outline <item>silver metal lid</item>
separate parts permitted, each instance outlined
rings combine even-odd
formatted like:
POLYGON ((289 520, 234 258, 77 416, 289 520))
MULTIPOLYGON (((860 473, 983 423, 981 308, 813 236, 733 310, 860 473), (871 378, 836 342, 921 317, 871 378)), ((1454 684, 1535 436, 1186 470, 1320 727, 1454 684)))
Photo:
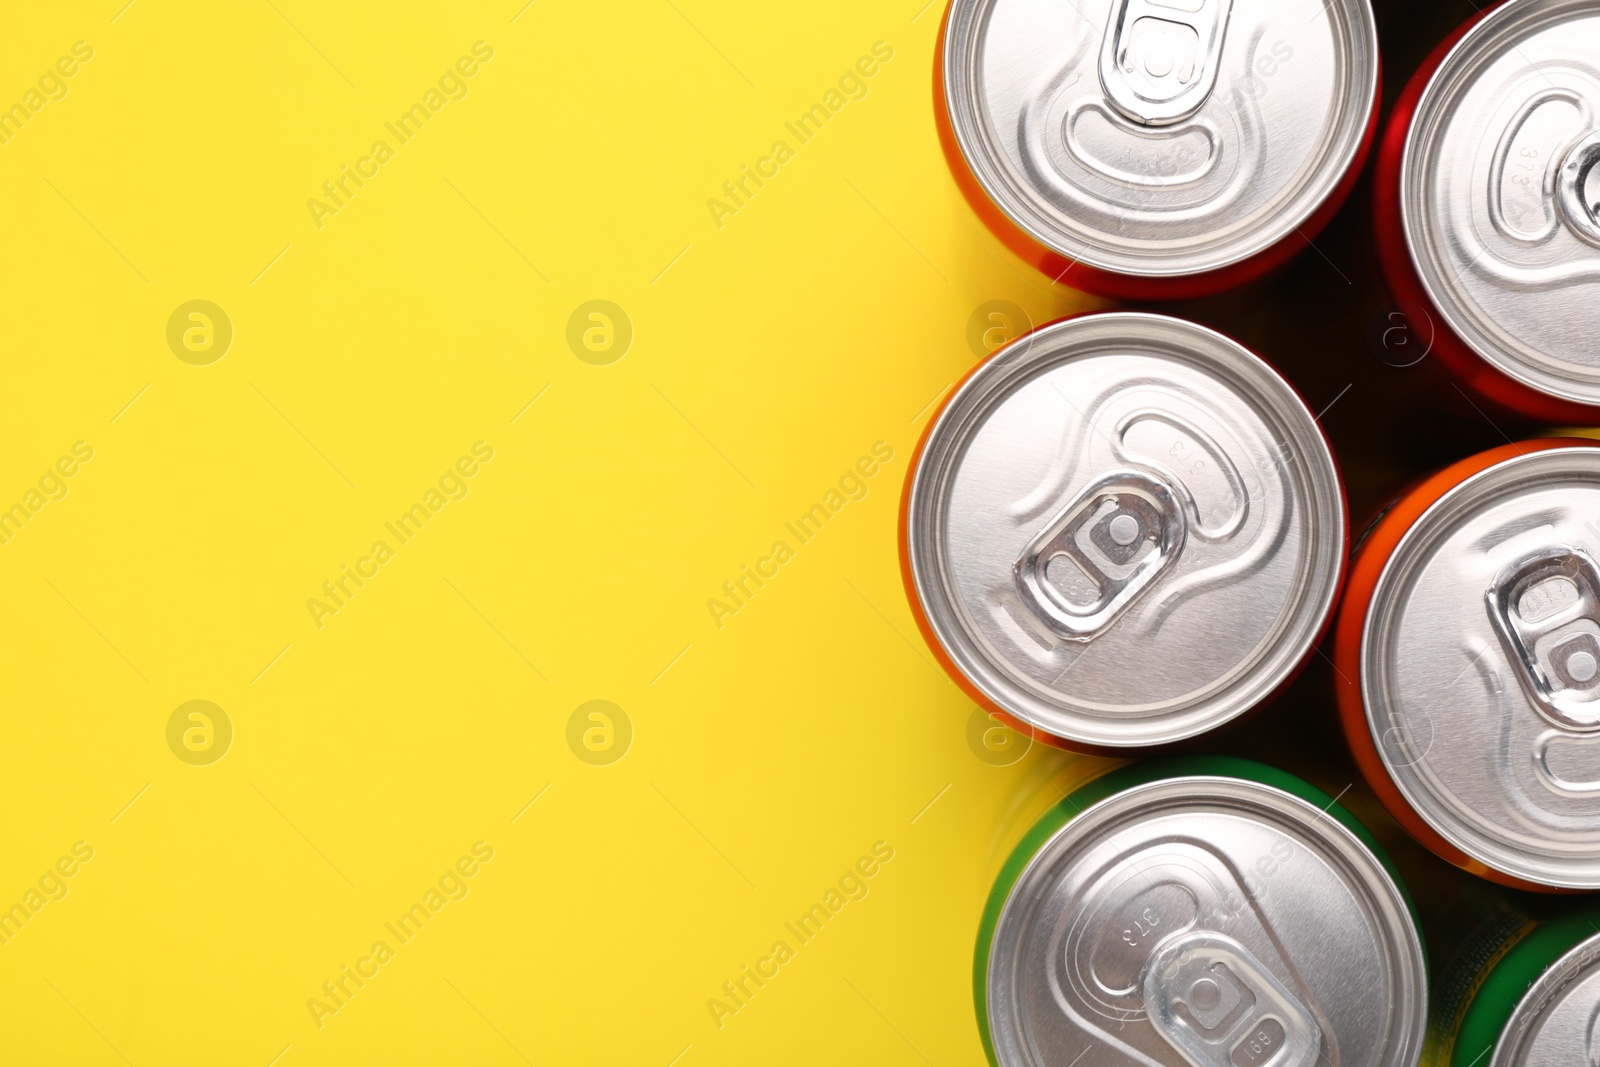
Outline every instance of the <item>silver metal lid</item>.
POLYGON ((944 651, 995 706, 1069 742, 1101 747, 1148 747, 1184 740, 1231 720, 1269 696, 1304 659, 1331 609, 1344 559, 1344 503, 1331 453, 1310 412, 1277 373, 1237 343, 1203 327, 1157 314, 1115 313, 1081 317, 1046 327, 999 351, 952 395, 929 434, 909 491, 906 548, 919 601, 944 651))
POLYGON ((1495 1048, 1487 1067, 1555 1067, 1559 1065, 1587 1067, 1600 1061, 1600 934, 1578 945, 1550 967, 1530 987, 1517 1006, 1495 1048))
POLYGON ((1002 908, 991 944, 985 989, 990 1033, 999 1067, 1120 1067, 1132 1063, 1177 1067, 1313 1067, 1320 1064, 1371 1067, 1414 1067, 1420 1055, 1426 1019, 1426 977, 1422 948, 1402 895, 1374 855, 1344 826, 1306 802, 1270 786, 1229 778, 1185 777, 1134 787, 1091 807, 1052 836, 1025 868, 1002 908))
POLYGON ((1374 21, 1368 0, 953 0, 944 46, 945 100, 955 136, 970 168, 998 208, 1039 243, 1096 268, 1146 276, 1185 276, 1235 264, 1291 236, 1334 190, 1361 148, 1376 99, 1379 65, 1374 21))
POLYGON ((1408 135, 1402 164, 1401 207, 1410 255, 1428 293, 1452 330, 1496 369, 1536 390, 1580 404, 1600 404, 1600 251, 1600 76, 1600 4, 1592 0, 1510 0, 1476 24, 1444 59, 1419 100, 1408 135))
POLYGON ((1460 483, 1427 509, 1400 540, 1378 579, 1365 621, 1361 649, 1361 691, 1369 726, 1388 772, 1411 807, 1450 844, 1488 866, 1527 881, 1556 887, 1600 889, 1600 569, 1600 448, 1578 447, 1534 452, 1504 461, 1460 483))

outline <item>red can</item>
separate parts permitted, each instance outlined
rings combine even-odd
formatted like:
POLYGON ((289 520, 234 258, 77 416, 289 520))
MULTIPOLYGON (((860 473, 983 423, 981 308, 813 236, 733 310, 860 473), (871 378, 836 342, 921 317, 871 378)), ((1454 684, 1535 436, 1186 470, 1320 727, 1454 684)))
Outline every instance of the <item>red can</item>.
POLYGON ((1361 769, 1381 801, 1418 840, 1450 863, 1504 885, 1543 891, 1600 890, 1600 564, 1600 444, 1579 438, 1553 438, 1503 446, 1461 461, 1417 485, 1370 526, 1358 549, 1335 634, 1338 694, 1345 731, 1361 769))
POLYGON ((1600 98, 1600 78, 1589 72, 1600 43, 1600 7, 1563 0, 1510 0, 1475 17, 1442 43, 1410 81, 1397 104, 1380 146, 1374 194, 1377 246, 1386 280, 1419 337, 1432 337, 1431 352, 1465 384, 1504 407, 1545 422, 1593 423, 1600 415, 1600 348, 1593 340, 1600 323, 1600 172, 1600 136, 1594 132, 1593 101, 1600 98))
POLYGON ((1376 132, 1380 72, 1374 19, 1368 0, 1330 0, 1313 14, 1270 0, 1078 0, 952 0, 945 14, 935 69, 935 110, 942 145, 958 185, 979 216, 1007 246, 1053 279, 1095 294, 1124 299, 1179 300, 1212 294, 1258 277, 1300 252, 1337 210, 1354 184, 1376 132))

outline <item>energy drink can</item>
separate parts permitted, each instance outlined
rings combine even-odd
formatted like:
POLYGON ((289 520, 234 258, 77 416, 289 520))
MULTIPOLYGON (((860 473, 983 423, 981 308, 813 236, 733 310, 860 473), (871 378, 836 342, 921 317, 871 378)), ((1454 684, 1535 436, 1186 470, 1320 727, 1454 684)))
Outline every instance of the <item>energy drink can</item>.
POLYGON ((1427 1061, 1446 1067, 1542 1067, 1558 1065, 1589 1065, 1600 1061, 1600 929, 1600 911, 1592 905, 1544 924, 1528 922, 1513 929, 1475 973, 1463 976, 1473 992, 1446 1023, 1435 1047, 1431 1036, 1427 1061))
POLYGON ((1458 30, 1423 64, 1398 101, 1380 147, 1374 196, 1377 247, 1388 285, 1417 332, 1433 338, 1432 350, 1444 365, 1477 392, 1513 410, 1546 422, 1592 422, 1600 412, 1600 347, 1592 342, 1600 321, 1600 141, 1596 116, 1600 103, 1600 73, 1591 60, 1600 48, 1600 5, 1589 0, 1508 0, 1458 30))
POLYGON ((1409 899, 1369 833, 1331 798, 1295 777, 1260 764, 1228 758, 1181 757, 1126 766, 1068 795, 1021 840, 991 891, 980 927, 974 971, 977 1014, 986 1051, 994 1067, 1110 1067, 1133 1063, 1172 1067, 1315 1067, 1319 1064, 1416 1067, 1426 1028, 1427 981, 1423 949, 1409 899))
POLYGON ((1305 247, 1352 189, 1375 133, 1380 69, 1374 18, 1367 0, 952 0, 945 15, 935 74, 935 109, 946 158, 967 200, 1004 244, 1054 279, 1095 294, 1130 299, 1186 299, 1215 293, 1262 275, 1305 247))
POLYGON ((1009 726, 1047 743, 1089 752, 1149 751, 1187 740, 1246 715, 1286 685, 1304 664, 1327 625, 1342 581, 1348 531, 1343 490, 1330 448, 1310 411, 1281 376, 1239 344, 1207 328, 1166 316, 1116 311, 1062 320, 1019 338, 972 371, 931 419, 911 466, 901 512, 902 573, 913 612, 931 649, 966 693, 1009 726))
POLYGON ((1451 863, 1502 884, 1529 890, 1600 889, 1600 489, 1600 445, 1576 437, 1506 445, 1460 462, 1416 486, 1373 524, 1356 557, 1335 637, 1338 694, 1345 732, 1365 776, 1382 802, 1418 840, 1451 863))

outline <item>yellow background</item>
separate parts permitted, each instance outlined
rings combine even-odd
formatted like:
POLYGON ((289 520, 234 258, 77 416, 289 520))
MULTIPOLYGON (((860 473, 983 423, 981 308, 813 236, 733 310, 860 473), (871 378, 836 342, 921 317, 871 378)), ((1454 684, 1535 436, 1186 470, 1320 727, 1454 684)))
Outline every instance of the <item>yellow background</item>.
POLYGON ((6 218, 0 506, 19 502, 78 440, 95 453, 0 551, 5 697, 0 906, 19 901, 78 840, 95 853, 0 951, 0 1064, 680 1063, 982 1063, 968 985, 974 928, 1008 814, 1061 756, 991 767, 968 744, 970 705, 935 667, 916 633, 899 584, 894 530, 901 479, 932 402, 974 363, 968 320, 985 301, 1014 300, 1039 322, 1074 308, 985 234, 958 196, 936 146, 929 79, 941 5, 909 0, 765 5, 708 0, 327 5, 297 0, 97 0, 13 9, 0 38, 0 103, 18 102, 77 40, 95 53, 0 151, 6 218), (742 611, 716 628, 705 604, 881 440, 895 457, 742 611), (480 439, 495 459, 320 630, 306 605, 480 439), (895 857, 743 1010, 716 1026, 707 1004, 879 840, 895 857), (480 839, 496 851, 453 901, 319 1029, 306 1005, 480 839), (583 763, 567 745, 568 717, 596 698, 624 708, 635 734, 626 757, 606 767, 583 763), (625 308, 635 337, 619 362, 591 366, 567 347, 568 316, 594 298, 625 308), (168 717, 190 699, 220 705, 235 733, 221 761, 191 767, 167 747, 168 717), (219 362, 194 367, 167 347, 168 317, 195 298, 224 308, 235 336, 219 362), (384 130, 480 39, 495 55, 408 145, 384 130), (880 40, 894 55, 808 145, 784 130, 880 40), (705 202, 782 138, 796 157, 719 229, 705 202), (306 203, 383 138, 396 156, 319 228, 306 203))

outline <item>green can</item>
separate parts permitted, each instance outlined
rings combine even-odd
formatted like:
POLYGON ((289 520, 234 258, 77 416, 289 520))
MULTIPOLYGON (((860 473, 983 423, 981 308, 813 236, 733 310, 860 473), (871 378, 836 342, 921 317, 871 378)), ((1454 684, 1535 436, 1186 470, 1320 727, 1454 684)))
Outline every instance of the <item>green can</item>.
POLYGON ((1600 1061, 1600 906, 1587 902, 1563 916, 1543 923, 1526 922, 1516 928, 1498 945, 1476 972, 1464 972, 1470 993, 1448 1019, 1440 1019, 1430 1043, 1430 1060, 1449 1067, 1537 1067, 1567 1065, 1587 1067, 1600 1061))
POLYGON ((974 982, 977 1017, 986 1052, 994 1067, 1120 1067, 1131 1062, 1177 1067, 1314 1067, 1319 1064, 1416 1067, 1422 1053, 1427 1017, 1427 978, 1422 941, 1410 899, 1371 833, 1330 797, 1296 777, 1259 763, 1230 758, 1186 756, 1125 765, 1068 794, 1031 828, 1005 862, 984 909, 975 953, 974 982))

